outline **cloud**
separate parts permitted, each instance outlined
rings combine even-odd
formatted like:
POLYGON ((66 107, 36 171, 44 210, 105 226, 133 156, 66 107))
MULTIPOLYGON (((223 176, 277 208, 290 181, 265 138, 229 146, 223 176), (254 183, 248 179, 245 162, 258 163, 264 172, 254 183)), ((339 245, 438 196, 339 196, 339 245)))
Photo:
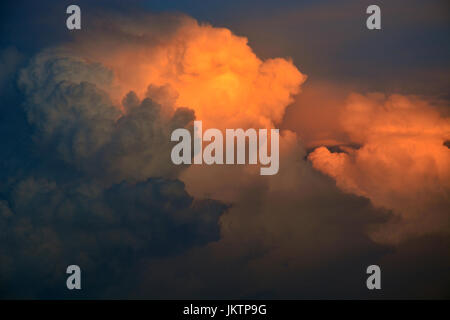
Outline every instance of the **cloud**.
POLYGON ((11 90, 14 83, 14 78, 16 71, 18 67, 22 62, 24 57, 15 47, 9 47, 0 51, 0 95, 5 95, 9 92, 6 90, 11 90))
MULTIPOLYGON (((98 63, 89 63, 80 58, 67 56, 57 52, 42 52, 34 58, 28 67, 20 72, 19 85, 26 94, 27 100, 25 105, 28 121, 35 129, 34 139, 41 152, 47 152, 59 159, 94 177, 116 183, 124 180, 141 181, 151 177, 175 177, 180 168, 170 164, 171 145, 168 138, 174 128, 185 127, 194 119, 193 111, 181 107, 175 111, 171 105, 162 105, 145 96, 141 101, 132 90, 123 99, 123 110, 114 105, 108 92, 111 88, 113 73, 98 63), (172 112, 163 111, 164 107, 172 112)), ((165 87, 149 86, 148 95, 155 93, 156 100, 164 102, 165 87)))
POLYGON ((286 106, 292 101, 292 96, 299 92, 299 86, 307 79, 290 60, 279 58, 261 60, 253 52, 247 43, 248 39, 235 35, 227 28, 216 28, 206 24, 200 24, 192 18, 181 15, 173 15, 164 20, 160 15, 151 18, 138 16, 131 19, 120 18, 117 23, 112 24, 104 18, 99 18, 89 36, 82 35, 65 49, 91 61, 96 61, 113 70, 115 76, 114 89, 119 100, 128 91, 135 91, 140 98, 145 94, 149 85, 164 86, 175 92, 175 107, 185 106, 194 110, 197 118, 203 121, 205 126, 219 128, 252 127, 269 127, 282 120, 286 106), (156 32, 162 28, 166 32, 156 32))
POLYGON ((187 194, 182 183, 177 180, 151 179, 135 184, 124 183, 104 189, 94 184, 71 184, 60 185, 52 181, 30 177, 14 185, 9 201, 0 201, 0 215, 2 231, 2 243, 0 247, 2 283, 2 290, 10 297, 65 297, 64 291, 61 287, 61 283, 65 283, 65 268, 72 263, 78 264, 87 275, 83 291, 84 297, 98 297, 106 295, 109 289, 118 286, 123 286, 126 281, 135 277, 130 271, 143 259, 154 256, 166 256, 176 254, 190 247, 202 245, 218 239, 219 235, 218 217, 226 207, 214 201, 196 201, 187 194), (18 284, 16 279, 23 279, 18 284))
MULTIPOLYGON (((366 265, 382 262, 398 268, 405 261, 412 261, 441 240, 448 244, 448 238, 437 236, 425 246, 406 254, 414 242, 402 242, 395 246, 374 237, 373 228, 390 226, 387 222, 404 203, 398 188, 390 186, 391 193, 371 194, 373 188, 384 184, 374 169, 362 181, 374 181, 367 186, 359 179, 357 167, 353 163, 349 172, 340 176, 337 183, 319 171, 340 170, 343 161, 333 159, 329 168, 308 156, 308 149, 329 142, 363 147, 358 150, 347 149, 347 154, 330 153, 331 157, 350 157, 390 132, 381 125, 388 119, 391 127, 410 119, 392 138, 380 141, 379 149, 393 157, 390 144, 406 136, 417 137, 424 129, 434 150, 442 151, 437 145, 442 132, 433 127, 442 119, 417 100, 409 98, 419 109, 409 108, 400 113, 373 97, 355 99, 369 105, 372 111, 358 115, 357 108, 349 113, 349 123, 333 116, 341 111, 342 87, 330 93, 329 86, 306 92, 304 102, 294 101, 306 78, 288 57, 263 59, 255 54, 245 38, 182 15, 135 13, 126 18, 121 15, 100 13, 89 21, 89 32, 75 33, 73 41, 42 50, 17 74, 16 69, 8 73, 8 79, 18 79, 19 90, 11 90, 10 104, 2 104, 1 126, 6 156, 1 159, 0 202, 0 295, 6 297, 74 297, 64 287, 66 266, 77 262, 83 268, 84 297, 141 298, 261 298, 327 298, 372 297, 364 286, 366 265), (205 127, 230 128, 260 128, 280 126, 280 170, 276 176, 263 177, 256 166, 172 166, 170 159, 170 134, 173 129, 183 127, 190 129, 194 119, 202 120, 205 127), (381 204, 391 204, 391 194, 399 199, 399 208, 381 204), (423 117, 428 121, 411 131, 407 130, 423 117)), ((446 283, 440 275, 449 261, 442 259, 430 265, 425 262, 421 270, 430 270, 430 282, 437 289, 430 295, 441 297, 446 283)), ((409 283, 407 292, 420 292, 423 284, 409 283)), ((431 196, 434 185, 423 179, 429 187, 422 194, 431 196)), ((330 156, 320 148, 309 155, 330 156)), ((401 227, 391 234, 403 238, 401 227)), ((439 176, 432 170, 435 183, 440 184, 439 176)), ((392 295, 401 298, 405 292, 400 290, 392 295)), ((444 256, 445 247, 439 248, 439 256, 444 256)), ((443 198, 436 197, 439 209, 443 198)))
POLYGON ((433 233, 448 233, 449 228, 448 201, 450 186, 450 150, 443 143, 450 138, 450 119, 429 101, 411 96, 372 94, 367 95, 353 94, 341 114, 340 123, 352 142, 363 145, 359 149, 346 148, 346 152, 332 153, 325 147, 318 148, 308 156, 314 167, 335 179, 338 187, 345 191, 369 198, 375 206, 393 210, 395 215, 390 222, 375 229, 372 234, 377 241, 396 243, 408 237, 433 233))
POLYGON ((336 119, 346 101, 350 87, 341 84, 337 85, 335 83, 315 81, 307 81, 303 87, 301 94, 297 95, 294 102, 287 108, 282 124, 282 128, 294 131, 299 136, 306 148, 312 148, 321 145, 338 145, 351 143, 351 141, 336 119))

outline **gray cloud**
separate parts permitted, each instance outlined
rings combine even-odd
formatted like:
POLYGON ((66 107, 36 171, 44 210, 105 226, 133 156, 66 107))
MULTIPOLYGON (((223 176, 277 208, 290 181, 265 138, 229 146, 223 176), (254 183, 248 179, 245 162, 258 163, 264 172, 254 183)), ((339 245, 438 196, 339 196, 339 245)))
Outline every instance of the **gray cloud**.
POLYGON ((49 180, 29 178, 13 186, 10 199, 0 201, 0 220, 2 244, 0 246, 1 267, 3 296, 12 297, 64 297, 66 293, 61 284, 65 283, 64 269, 71 264, 78 264, 87 275, 83 297, 98 297, 105 296, 112 286, 121 285, 144 274, 134 275, 130 271, 144 259, 157 256, 162 257, 179 253, 190 247, 202 245, 219 239, 218 217, 226 207, 215 201, 196 201, 185 192, 183 183, 176 180, 152 179, 135 184, 124 183, 105 189, 93 184, 87 185, 79 185, 71 183, 61 185, 49 180))
MULTIPOLYGON (((33 59, 28 67, 20 73, 19 84, 26 95, 25 108, 29 123, 35 127, 34 139, 41 152, 46 152, 62 161, 91 176, 111 182, 119 182, 123 180, 141 181, 151 177, 175 177, 180 167, 170 165, 170 133, 176 128, 188 126, 194 118, 193 112, 182 107, 169 116, 162 113, 160 104, 149 98, 140 101, 132 91, 124 99, 125 115, 113 103, 106 89, 111 89, 112 72, 97 63, 87 63, 80 59, 55 52, 43 52, 33 59)), ((167 89, 150 86, 148 95, 155 94, 155 99, 164 102, 167 89)))

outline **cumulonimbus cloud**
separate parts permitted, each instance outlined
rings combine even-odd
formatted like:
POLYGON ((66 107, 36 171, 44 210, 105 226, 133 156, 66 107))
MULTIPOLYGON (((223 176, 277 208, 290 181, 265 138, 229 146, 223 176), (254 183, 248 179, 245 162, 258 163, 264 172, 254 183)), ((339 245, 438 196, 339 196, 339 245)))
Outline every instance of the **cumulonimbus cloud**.
MULTIPOLYGON (((111 105, 116 105, 124 113, 125 108, 123 97, 129 92, 134 92, 137 102, 148 96, 161 105, 161 119, 172 117, 174 112, 184 106, 193 110, 197 119, 202 120, 206 127, 228 128, 239 127, 272 127, 282 120, 286 107, 292 102, 306 78, 289 60, 279 58, 260 60, 248 46, 246 38, 234 35, 230 30, 199 23, 190 17, 173 15, 166 21, 159 16, 149 20, 141 17, 133 20, 122 19, 105 27, 106 19, 98 19, 91 34, 78 37, 73 42, 58 49, 74 54, 85 61, 96 62, 92 66, 105 68, 105 80, 97 81, 100 88, 109 94, 111 105), (155 32, 156 23, 164 28, 165 32, 155 32)), ((442 143, 448 136, 448 121, 436 112, 427 102, 417 98, 394 95, 385 101, 377 94, 366 97, 354 94, 344 108, 343 114, 323 138, 338 142, 343 140, 354 145, 363 145, 359 150, 349 149, 347 153, 328 153, 320 147, 309 156, 314 168, 335 177, 340 188, 370 198, 375 206, 392 210, 403 222, 391 222, 372 234, 379 241, 397 242, 410 234, 419 234, 442 230, 440 221, 446 217, 442 210, 430 210, 436 213, 427 213, 430 207, 441 207, 448 191, 447 179, 448 149, 442 143), (382 167, 389 180, 381 180, 378 167, 382 167), (435 198, 420 201, 421 205, 417 206, 417 198, 435 198), (409 158, 412 167, 405 173, 409 158), (403 227, 391 229, 394 224, 403 227), (431 182, 417 183, 424 179, 431 182), (367 168, 359 168, 364 163, 367 168), (422 176, 427 172, 427 180, 422 176)), ((236 198, 234 192, 236 185, 249 185, 248 168, 191 168, 180 176, 187 184, 188 190, 199 197, 209 196, 220 200, 233 202, 236 198), (209 179, 211 172, 218 177, 229 177, 222 179, 209 179)), ((131 162, 144 163, 149 157, 138 158, 121 159, 121 165, 114 170, 132 167, 131 162)), ((315 106, 307 118, 323 117, 322 107, 315 106)), ((165 158, 161 157, 158 166, 146 176, 163 167, 165 158)), ((132 176, 139 181, 139 171, 145 167, 142 163, 132 176)), ((295 151, 284 149, 281 161, 295 151)), ((167 153, 167 145, 156 150, 167 153)), ((189 116, 180 126, 188 125, 189 116)), ((281 139, 290 135, 285 131, 281 139)), ((159 157, 154 154, 153 162, 159 157)))
MULTIPOLYGON (((266 128, 278 125, 306 78, 288 58, 264 59, 257 58, 245 39, 224 28, 215 28, 181 15, 134 15, 132 19, 109 15, 95 19, 88 33, 76 33, 74 41, 40 52, 18 75, 26 128, 21 131, 31 146, 13 155, 25 165, 18 170, 8 162, 6 178, 1 182, 0 223, 2 234, 15 241, 18 250, 11 256, 7 241, 0 245, 1 268, 6 295, 29 296, 13 283, 28 265, 35 265, 43 290, 31 293, 48 298, 48 287, 57 298, 60 279, 51 276, 74 256, 96 274, 112 275, 119 284, 100 276, 93 287, 94 296, 120 296, 122 288, 145 297, 211 297, 211 292, 222 297, 298 297, 305 283, 320 285, 331 264, 338 270, 347 270, 351 259, 353 272, 337 275, 342 283, 318 287, 317 295, 340 292, 351 282, 353 290, 358 290, 360 267, 380 256, 384 247, 370 239, 366 232, 368 225, 379 226, 373 240, 392 243, 411 234, 443 231, 438 222, 448 217, 442 209, 446 202, 448 152, 441 146, 448 123, 422 100, 398 96, 388 99, 378 96, 354 96, 346 108, 345 116, 324 134, 315 127, 310 130, 311 144, 348 139, 363 148, 342 153, 330 153, 326 148, 318 148, 308 156, 303 141, 290 130, 282 130, 280 137, 280 172, 273 177, 261 177, 254 166, 208 166, 174 167, 170 160, 170 133, 174 128, 190 127, 194 119, 202 120, 205 127, 226 128, 266 128), (390 209, 404 220, 401 224, 384 223, 390 209), (334 177, 339 188, 354 194, 345 194, 318 170, 334 177), (418 227, 423 215, 434 208, 438 209, 423 220, 422 232, 418 227), (380 230, 389 231, 389 239, 380 230), (411 185, 413 192, 405 191, 411 185)), ((304 119, 321 117, 319 102, 304 119)))

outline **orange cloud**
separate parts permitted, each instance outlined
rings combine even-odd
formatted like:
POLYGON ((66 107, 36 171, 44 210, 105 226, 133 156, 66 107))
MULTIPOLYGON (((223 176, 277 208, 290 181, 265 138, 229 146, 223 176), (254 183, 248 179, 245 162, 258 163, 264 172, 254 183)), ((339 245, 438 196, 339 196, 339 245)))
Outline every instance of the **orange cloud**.
POLYGON ((450 118, 442 115, 431 102, 411 96, 392 95, 388 97, 382 94, 370 94, 366 96, 353 93, 341 114, 339 121, 345 132, 354 143, 362 144, 362 148, 356 149, 347 148, 345 153, 332 153, 325 147, 318 148, 308 156, 315 168, 335 179, 338 187, 347 192, 367 197, 376 206, 392 210, 395 216, 389 223, 373 230, 372 235, 374 239, 383 242, 396 243, 411 235, 421 235, 429 233, 448 233, 450 229, 450 219, 448 210, 450 187, 450 149, 443 144, 450 136, 450 118))
POLYGON ((164 22, 160 17, 143 21, 127 21, 113 26, 114 32, 98 35, 105 30, 101 28, 92 38, 82 37, 69 47, 72 52, 77 52, 88 60, 99 62, 111 69, 115 75, 115 82, 111 92, 118 102, 130 90, 135 91, 141 98, 145 96, 149 85, 170 88, 175 96, 174 102, 176 107, 184 106, 195 110, 196 118, 203 121, 205 126, 219 128, 252 127, 271 127, 282 120, 286 106, 292 101, 292 96, 298 92, 300 85, 306 78, 294 65, 290 60, 280 58, 261 60, 256 56, 248 45, 245 37, 236 36, 227 28, 215 28, 206 24, 200 24, 194 19, 184 16, 171 16, 176 22, 169 32, 156 32, 164 22))
POLYGON ((336 119, 348 95, 348 88, 343 85, 337 86, 331 83, 308 81, 302 87, 302 93, 296 96, 294 103, 287 108, 282 127, 296 132, 303 143, 307 148, 316 147, 322 145, 337 145, 350 143, 346 133, 342 129, 339 122, 336 119))

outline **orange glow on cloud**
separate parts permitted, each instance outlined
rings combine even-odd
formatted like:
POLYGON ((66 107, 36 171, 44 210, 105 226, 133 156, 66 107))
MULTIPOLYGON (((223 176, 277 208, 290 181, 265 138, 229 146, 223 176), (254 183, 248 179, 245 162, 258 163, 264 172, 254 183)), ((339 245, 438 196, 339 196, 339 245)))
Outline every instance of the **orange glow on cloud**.
MULTIPOLYGON (((206 127, 226 128, 247 127, 273 127, 274 123, 282 120, 286 106, 292 101, 292 96, 298 92, 301 84, 306 80, 306 76, 300 73, 291 61, 282 58, 270 59, 263 61, 256 56, 248 45, 246 38, 234 35, 230 30, 223 28, 215 28, 209 25, 200 25, 193 19, 181 16, 178 28, 173 32, 159 35, 142 33, 138 35, 138 42, 131 37, 115 44, 116 38, 106 35, 101 37, 103 42, 98 41, 99 37, 95 37, 95 41, 84 39, 73 46, 71 50, 78 51, 86 58, 93 61, 98 61, 113 70, 116 77, 116 82, 112 94, 118 102, 131 90, 135 91, 141 98, 145 97, 149 85, 169 87, 176 94, 175 107, 183 106, 195 110, 196 118, 203 121, 206 127)), ((125 32, 131 32, 123 26, 125 32)))
POLYGON ((354 94, 350 98, 341 115, 340 123, 353 142, 363 144, 360 149, 347 149, 345 153, 332 153, 325 147, 318 148, 308 156, 314 167, 335 179, 338 186, 345 191, 369 198, 375 206, 392 210, 397 217, 387 225, 373 231, 373 237, 379 241, 396 242, 411 234, 421 235, 431 232, 450 232, 450 223, 448 216, 448 202, 450 191, 450 149, 443 144, 450 136, 450 118, 441 116, 438 111, 426 101, 418 98, 395 95, 387 97, 381 94, 364 95, 354 94))

